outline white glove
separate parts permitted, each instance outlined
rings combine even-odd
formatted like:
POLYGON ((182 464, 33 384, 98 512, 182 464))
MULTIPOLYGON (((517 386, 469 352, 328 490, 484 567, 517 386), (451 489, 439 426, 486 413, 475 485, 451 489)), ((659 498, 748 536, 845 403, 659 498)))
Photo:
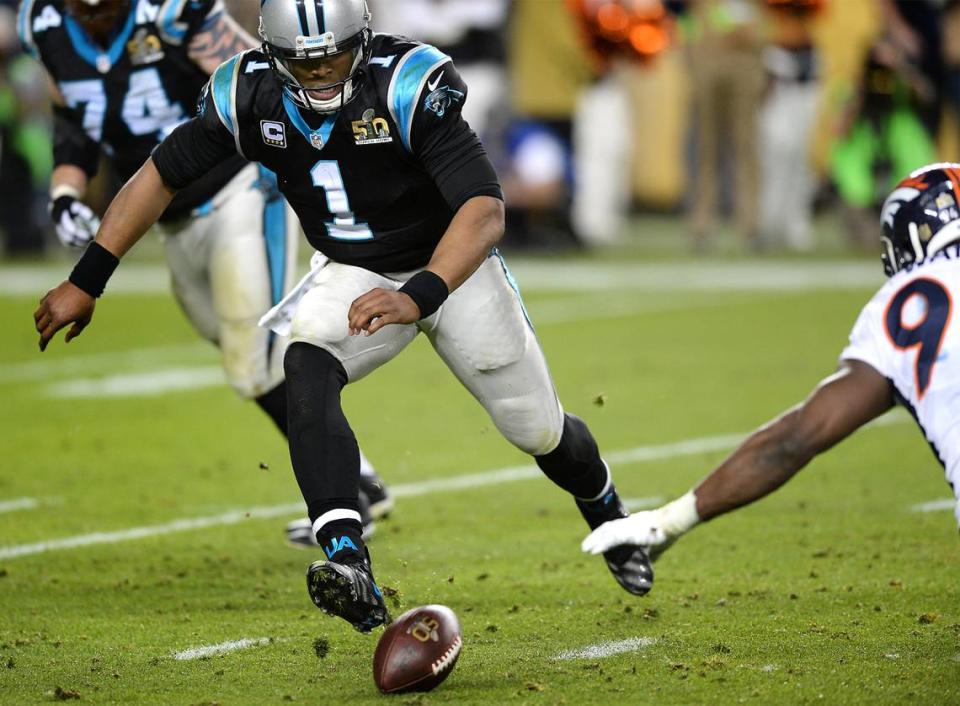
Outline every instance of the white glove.
POLYGON ((51 202, 50 209, 51 215, 59 239, 65 246, 79 248, 83 247, 93 240, 100 226, 100 220, 88 205, 69 195, 61 195, 51 202))
POLYGON ((662 528, 662 522, 659 517, 659 510, 635 513, 625 518, 606 522, 588 535, 582 542, 581 547, 584 552, 596 555, 607 551, 617 546, 625 544, 641 546, 645 548, 652 548, 663 544, 670 539, 662 528))
POLYGON ((696 510, 696 499, 692 490, 682 497, 655 510, 637 513, 625 518, 607 522, 596 529, 583 540, 581 547, 585 553, 600 554, 620 545, 638 545, 646 549, 651 559, 655 560, 681 536, 701 521, 696 510))

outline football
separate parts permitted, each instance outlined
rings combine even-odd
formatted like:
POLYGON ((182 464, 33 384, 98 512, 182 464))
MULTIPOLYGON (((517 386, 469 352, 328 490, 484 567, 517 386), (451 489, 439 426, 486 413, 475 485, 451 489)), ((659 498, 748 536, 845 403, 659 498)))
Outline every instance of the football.
POLYGON ((399 616, 385 631, 378 643, 374 656, 374 680, 381 693, 393 693, 411 691, 428 691, 439 685, 451 672, 460 654, 462 646, 462 637, 458 619, 451 609, 442 605, 429 605, 412 609, 399 616))

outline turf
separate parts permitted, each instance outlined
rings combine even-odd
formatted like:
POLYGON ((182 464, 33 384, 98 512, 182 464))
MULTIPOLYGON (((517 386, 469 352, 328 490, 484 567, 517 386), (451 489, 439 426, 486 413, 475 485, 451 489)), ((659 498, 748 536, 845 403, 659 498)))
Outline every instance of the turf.
MULTIPOLYGON (((378 580, 394 591, 393 611, 427 603, 449 604, 461 618, 466 646, 455 672, 437 691, 419 696, 380 697, 370 677, 375 636, 362 636, 311 607, 302 576, 313 555, 284 546, 280 532, 289 512, 161 535, 0 559, 0 703, 25 704, 77 697, 83 702, 148 704, 399 703, 946 703, 960 703, 960 591, 957 532, 951 512, 913 513, 910 505, 950 496, 941 471, 910 420, 896 418, 855 434, 766 501, 695 530, 658 562, 655 590, 642 600, 623 594, 598 560, 578 553, 584 529, 569 499, 542 478, 403 496, 371 544, 378 580), (649 638, 646 646, 608 657, 557 659, 560 653, 631 638, 649 638), (240 639, 262 640, 255 646, 208 658, 176 661, 175 652, 240 639)), ((282 441, 264 417, 221 385, 144 397, 61 398, 54 394, 62 382, 163 369, 216 367, 216 354, 197 342, 168 295, 106 295, 93 325, 79 340, 38 355, 29 321, 35 297, 0 297, 0 327, 6 332, 0 355, 0 501, 36 497, 37 508, 0 513, 0 548, 296 503, 299 498, 282 441)), ((747 431, 802 397, 831 368, 869 289, 801 292, 564 292, 524 292, 544 347, 565 406, 585 418, 607 453, 747 431), (628 300, 643 303, 632 313, 621 307, 628 300)), ((345 404, 362 446, 390 483, 399 486, 530 463, 502 440, 476 404, 420 339, 395 362, 347 390, 345 404)), ((617 484, 625 498, 672 497, 684 491, 725 455, 715 450, 615 465, 617 484)))

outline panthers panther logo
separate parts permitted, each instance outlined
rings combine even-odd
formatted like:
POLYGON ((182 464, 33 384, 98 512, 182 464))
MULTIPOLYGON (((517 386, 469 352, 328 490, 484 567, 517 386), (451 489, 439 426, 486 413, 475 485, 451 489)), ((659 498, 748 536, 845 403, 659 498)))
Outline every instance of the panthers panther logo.
POLYGON ((443 86, 434 90, 426 97, 424 106, 427 111, 434 112, 438 118, 443 118, 448 108, 455 103, 460 103, 464 96, 463 92, 453 89, 448 86, 443 86))

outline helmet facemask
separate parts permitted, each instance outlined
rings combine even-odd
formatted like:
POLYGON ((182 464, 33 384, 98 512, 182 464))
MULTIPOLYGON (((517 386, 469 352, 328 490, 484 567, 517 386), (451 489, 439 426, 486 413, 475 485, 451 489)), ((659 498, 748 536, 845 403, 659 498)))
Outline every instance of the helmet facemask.
POLYGON ((370 51, 371 30, 367 27, 338 45, 334 41, 332 32, 318 37, 297 36, 293 50, 270 43, 261 19, 260 35, 263 40, 262 50, 267 56, 275 75, 279 78, 286 92, 297 105, 311 111, 326 114, 337 112, 358 95, 366 77, 370 51), (311 74, 319 75, 324 64, 337 67, 333 71, 342 67, 347 70, 341 79, 327 83, 310 80, 311 74))

